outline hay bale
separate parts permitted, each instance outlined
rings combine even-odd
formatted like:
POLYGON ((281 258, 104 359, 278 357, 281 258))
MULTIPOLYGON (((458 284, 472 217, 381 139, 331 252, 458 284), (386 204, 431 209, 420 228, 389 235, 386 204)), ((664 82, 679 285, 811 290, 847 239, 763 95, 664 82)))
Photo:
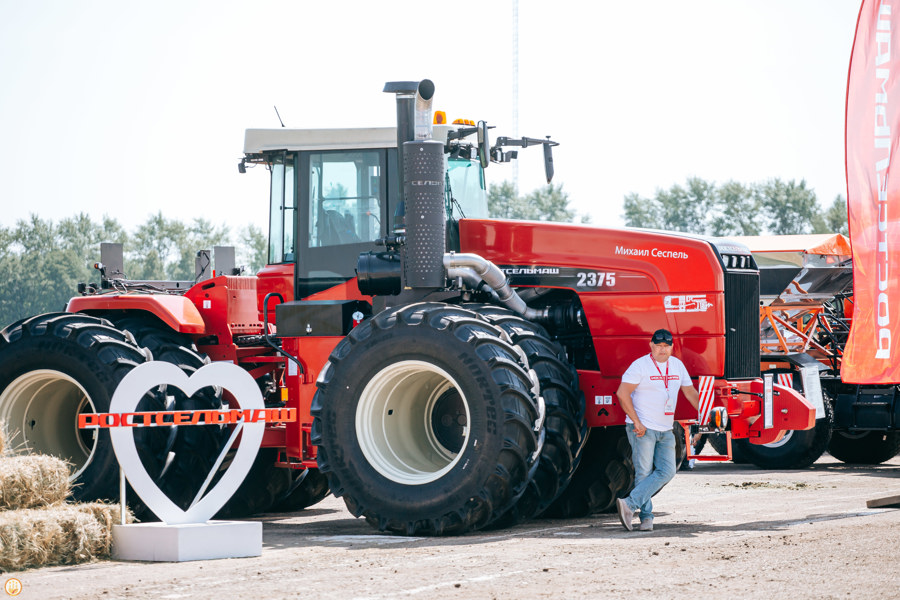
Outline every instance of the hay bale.
POLYGON ((0 513, 0 570, 19 570, 31 567, 83 562, 101 557, 108 546, 107 538, 109 534, 93 515, 74 506, 62 504, 54 507, 35 509, 23 509, 0 513))
MULTIPOLYGON (((27 568, 64 564, 74 564, 109 557, 112 539, 111 526, 119 522, 119 507, 98 502, 82 504, 61 504, 51 507, 0 512, 0 571, 15 571, 27 568)), ((126 517, 129 522, 134 522, 130 510, 126 517)))
POLYGON ((0 456, 0 511, 43 506, 63 502, 70 490, 69 476, 70 472, 66 463, 55 457, 40 455, 22 455, 20 456, 0 456))

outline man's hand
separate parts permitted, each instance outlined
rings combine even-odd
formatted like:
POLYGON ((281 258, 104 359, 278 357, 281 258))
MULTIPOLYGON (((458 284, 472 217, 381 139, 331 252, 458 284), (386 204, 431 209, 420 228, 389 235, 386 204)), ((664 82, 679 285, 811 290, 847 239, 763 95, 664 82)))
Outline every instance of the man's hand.
POLYGON ((634 430, 636 437, 643 437, 646 432, 646 427, 638 420, 634 422, 634 430))
POLYGON ((633 423, 635 433, 638 437, 642 437, 647 430, 640 421, 638 417, 632 401, 631 395, 637 387, 638 384, 622 382, 616 392, 616 395, 623 410, 633 423))

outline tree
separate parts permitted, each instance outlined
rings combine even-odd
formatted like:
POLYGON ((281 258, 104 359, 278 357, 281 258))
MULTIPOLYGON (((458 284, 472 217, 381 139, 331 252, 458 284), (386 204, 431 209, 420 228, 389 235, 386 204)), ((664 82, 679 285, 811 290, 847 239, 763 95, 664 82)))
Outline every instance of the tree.
POLYGON ((6 284, 0 297, 0 324, 5 325, 25 317, 47 312, 64 310, 68 301, 76 292, 78 283, 93 280, 95 272, 92 266, 99 256, 99 242, 110 235, 124 236, 124 232, 116 221, 106 218, 102 224, 95 223, 86 215, 82 213, 71 218, 63 219, 58 225, 33 215, 27 220, 19 220, 14 229, 0 228, 0 276, 6 284))
POLYGON ((761 227, 758 217, 759 211, 758 203, 751 189, 741 183, 730 181, 717 188, 714 206, 714 213, 711 219, 709 233, 716 236, 741 236, 760 235, 761 227))
MULTIPOLYGON (((77 293, 78 283, 99 280, 93 264, 100 258, 100 242, 123 243, 125 252, 125 274, 132 279, 166 279, 193 280, 195 276, 194 261, 197 251, 231 243, 228 227, 214 225, 206 219, 196 219, 189 225, 166 219, 160 212, 152 216, 130 237, 116 220, 106 217, 98 224, 82 213, 62 220, 57 224, 32 215, 30 219, 19 221, 14 228, 0 227, 0 276, 6 285, 0 290, 0 327, 26 317, 53 311, 64 310, 69 299, 77 293)), ((267 242, 265 234, 258 227, 248 226, 241 232, 239 249, 253 273, 266 264, 267 242)))
POLYGON ((840 225, 846 221, 846 208, 842 214, 843 200, 839 197, 828 211, 823 212, 812 189, 807 188, 806 180, 785 182, 779 179, 748 185, 730 181, 718 187, 699 178, 688 178, 686 186, 675 185, 668 190, 657 190, 654 198, 644 198, 634 193, 626 195, 624 202, 624 219, 627 226, 678 231, 717 236, 736 236, 768 234, 784 235, 791 234, 837 232, 842 231, 840 225))
POLYGON ((825 225, 828 231, 848 235, 849 229, 847 206, 847 202, 843 195, 837 195, 831 205, 826 210, 824 216, 825 225))
POLYGON ((191 226, 185 228, 185 234, 179 244, 178 251, 179 258, 171 273, 171 278, 181 280, 194 280, 196 276, 196 267, 195 260, 199 250, 207 250, 212 251, 215 246, 224 246, 230 244, 230 236, 229 229, 226 225, 216 226, 206 219, 199 218, 194 220, 191 226))
POLYGON ((705 233, 709 228, 708 223, 715 200, 715 189, 713 185, 699 178, 689 178, 685 187, 675 184, 668 190, 657 190, 655 199, 644 199, 634 193, 625 197, 625 208, 626 224, 638 227, 695 233, 705 233))
POLYGON ((257 273, 260 269, 267 264, 268 256, 268 242, 267 237, 263 230, 256 226, 251 224, 242 229, 240 233, 240 243, 237 249, 237 257, 238 265, 245 267, 250 274, 257 273))
POLYGON ((799 234, 812 233, 824 227, 824 223, 818 223, 816 218, 821 213, 816 196, 813 190, 807 188, 805 180, 801 180, 799 184, 792 180, 786 183, 778 179, 773 179, 757 186, 756 193, 763 220, 766 224, 769 232, 776 235, 799 234))
MULTIPOLYGON (((577 212, 569 208, 569 196, 563 189, 561 184, 557 185, 551 184, 534 190, 525 196, 519 196, 515 187, 510 181, 504 181, 499 185, 490 187, 488 198, 488 210, 491 218, 500 218, 541 221, 572 222, 576 220, 577 212)), ((585 218, 581 217, 581 222, 589 222, 585 218)))

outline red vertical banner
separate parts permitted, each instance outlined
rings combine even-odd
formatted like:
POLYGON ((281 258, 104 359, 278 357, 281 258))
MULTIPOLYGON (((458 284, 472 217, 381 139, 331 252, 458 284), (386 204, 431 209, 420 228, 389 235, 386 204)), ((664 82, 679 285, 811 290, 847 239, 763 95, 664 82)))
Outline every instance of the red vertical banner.
POLYGON ((854 311, 851 329, 842 364, 842 380, 851 383, 900 383, 900 155, 896 151, 900 142, 900 0, 863 0, 858 20, 849 69, 845 129, 848 212, 854 276, 854 311))

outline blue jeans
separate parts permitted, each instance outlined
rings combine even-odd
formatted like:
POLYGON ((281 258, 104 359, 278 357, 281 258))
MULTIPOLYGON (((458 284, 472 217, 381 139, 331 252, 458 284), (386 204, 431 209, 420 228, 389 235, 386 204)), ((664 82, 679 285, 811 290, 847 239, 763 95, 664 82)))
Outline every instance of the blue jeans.
POLYGON ((632 448, 632 455, 635 472, 635 487, 625 501, 631 510, 640 512, 641 520, 653 518, 651 497, 675 476, 675 440, 673 430, 659 431, 650 429, 640 438, 635 435, 633 423, 626 423, 626 433, 632 448))

